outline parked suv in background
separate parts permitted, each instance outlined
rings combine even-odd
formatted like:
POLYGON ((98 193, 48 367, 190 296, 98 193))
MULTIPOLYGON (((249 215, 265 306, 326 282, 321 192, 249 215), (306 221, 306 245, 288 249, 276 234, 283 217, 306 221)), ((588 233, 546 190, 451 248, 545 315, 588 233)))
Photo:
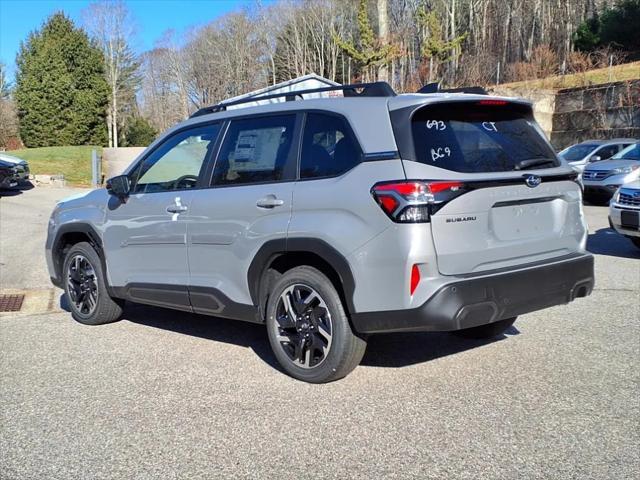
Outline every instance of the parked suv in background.
POLYGON ((571 146, 561 151, 558 155, 578 171, 582 171, 591 163, 608 159, 630 145, 638 141, 634 139, 611 139, 609 140, 589 140, 571 146))
POLYGON ((604 204, 608 203, 614 193, 620 186, 634 181, 640 178, 640 143, 634 143, 617 154, 608 160, 589 165, 584 171, 582 175, 582 181, 584 189, 584 199, 590 203, 599 204, 604 204))
POLYGON ((85 324, 102 324, 119 319, 123 300, 266 324, 269 340, 280 365, 292 376, 310 382, 326 382, 346 376, 362 359, 368 335, 388 332, 453 331, 465 336, 487 338, 502 334, 519 315, 588 296, 594 284, 593 257, 584 251, 587 233, 575 171, 558 159, 533 118, 531 104, 521 100, 462 93, 445 93, 396 95, 386 83, 316 89, 314 93, 342 89, 345 98, 288 101, 253 107, 225 109, 242 101, 206 107, 160 137, 125 172, 100 189, 58 204, 50 219, 46 251, 52 283, 65 289, 74 319, 85 324))

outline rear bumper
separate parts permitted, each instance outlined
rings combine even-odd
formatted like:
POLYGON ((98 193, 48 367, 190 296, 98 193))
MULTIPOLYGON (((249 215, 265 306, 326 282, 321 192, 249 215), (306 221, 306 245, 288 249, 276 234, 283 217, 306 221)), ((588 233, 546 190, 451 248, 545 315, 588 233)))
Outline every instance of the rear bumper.
POLYGON ((554 263, 539 264, 515 271, 504 271, 490 275, 461 278, 440 288, 433 296, 418 308, 405 310, 354 313, 352 319, 355 330, 360 333, 412 332, 423 331, 453 331, 486 324, 553 306, 568 303, 579 297, 590 295, 594 285, 594 268, 593 257, 588 254, 579 254, 554 263))

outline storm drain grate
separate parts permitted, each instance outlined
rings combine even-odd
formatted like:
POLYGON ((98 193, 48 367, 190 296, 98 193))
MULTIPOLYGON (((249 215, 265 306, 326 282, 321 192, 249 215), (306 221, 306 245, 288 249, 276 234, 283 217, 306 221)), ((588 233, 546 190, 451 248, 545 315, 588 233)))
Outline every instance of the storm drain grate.
POLYGON ((9 295, 5 294, 0 296, 0 312, 13 312, 20 311, 24 298, 24 294, 17 294, 9 295))

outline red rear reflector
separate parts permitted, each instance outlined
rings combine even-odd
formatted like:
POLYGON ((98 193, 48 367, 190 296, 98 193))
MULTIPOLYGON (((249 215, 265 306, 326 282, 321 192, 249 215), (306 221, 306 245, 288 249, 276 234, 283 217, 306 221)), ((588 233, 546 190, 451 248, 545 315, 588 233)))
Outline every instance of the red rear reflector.
POLYGON ((481 105, 486 105, 501 106, 506 105, 509 103, 507 101, 501 100, 481 100, 476 104, 481 105))
POLYGON ((413 295, 417 287, 420 280, 420 272, 418 267, 415 263, 412 267, 410 281, 410 295, 413 295))

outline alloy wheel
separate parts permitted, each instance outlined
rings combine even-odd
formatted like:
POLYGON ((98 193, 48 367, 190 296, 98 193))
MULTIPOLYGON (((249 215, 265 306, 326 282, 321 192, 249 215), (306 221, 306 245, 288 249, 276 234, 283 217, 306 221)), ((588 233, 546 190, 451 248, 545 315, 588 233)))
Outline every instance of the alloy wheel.
POLYGON ((71 301, 76 311, 83 316, 89 316, 94 312, 97 307, 98 301, 98 289, 97 278, 95 270, 87 258, 83 255, 77 254, 70 260, 67 275, 67 279, 68 293, 71 301))
POLYGON ((291 361, 299 367, 307 369, 317 367, 325 360, 331 347, 333 331, 333 326, 330 312, 325 302, 317 291, 307 285, 295 284, 285 289, 279 298, 276 310, 276 317, 277 339, 282 349, 291 361))

